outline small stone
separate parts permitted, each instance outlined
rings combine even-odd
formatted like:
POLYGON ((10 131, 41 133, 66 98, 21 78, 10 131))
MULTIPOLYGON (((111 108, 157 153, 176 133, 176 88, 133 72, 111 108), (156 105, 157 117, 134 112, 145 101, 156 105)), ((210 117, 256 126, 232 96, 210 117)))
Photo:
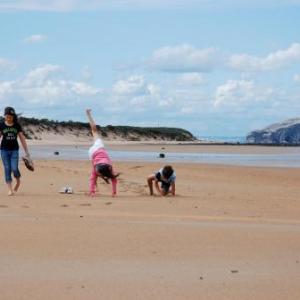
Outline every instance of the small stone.
POLYGON ((240 271, 236 270, 231 270, 231 273, 238 273, 240 271))
POLYGON ((203 280, 203 279, 202 275, 199 279, 199 280, 203 280))

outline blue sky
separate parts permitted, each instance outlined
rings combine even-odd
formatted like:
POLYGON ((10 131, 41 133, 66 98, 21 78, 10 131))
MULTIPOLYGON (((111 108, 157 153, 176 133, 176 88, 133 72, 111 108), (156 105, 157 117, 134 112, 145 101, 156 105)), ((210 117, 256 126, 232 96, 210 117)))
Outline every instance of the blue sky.
POLYGON ((99 124, 151 126, 174 126, 188 129, 198 136, 228 136, 245 135, 250 131, 285 119, 299 116, 300 76, 300 0, 271 1, 265 0, 257 1, 163 0, 91 1, 71 0, 49 1, 30 0, 18 1, 0 1, 0 108, 10 104, 26 116, 43 117, 60 120, 85 120, 84 108, 91 107, 99 124))

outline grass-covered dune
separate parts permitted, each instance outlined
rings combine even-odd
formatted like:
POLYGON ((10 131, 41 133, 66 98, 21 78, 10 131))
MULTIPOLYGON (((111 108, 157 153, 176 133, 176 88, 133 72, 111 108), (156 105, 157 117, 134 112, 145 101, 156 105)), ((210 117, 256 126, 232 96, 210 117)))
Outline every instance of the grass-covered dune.
MULTIPOLYGON (((179 128, 157 127, 147 127, 125 126, 115 126, 109 125, 107 126, 98 126, 99 133, 101 134, 104 139, 113 140, 142 141, 146 140, 179 141, 192 141, 196 139, 189 131, 179 128)), ((82 138, 91 136, 89 125, 88 123, 69 121, 56 121, 45 119, 29 118, 21 117, 19 120, 22 126, 27 139, 36 140, 42 140, 47 134, 56 135, 69 135, 82 138)))

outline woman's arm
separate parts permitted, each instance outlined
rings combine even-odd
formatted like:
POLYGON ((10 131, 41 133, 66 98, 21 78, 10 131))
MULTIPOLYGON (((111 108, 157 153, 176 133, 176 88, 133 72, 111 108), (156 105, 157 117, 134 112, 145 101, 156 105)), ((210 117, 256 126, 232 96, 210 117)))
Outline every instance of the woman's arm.
POLYGON ((25 153, 27 154, 25 155, 29 155, 29 153, 27 143, 24 135, 23 132, 19 132, 18 135, 20 140, 25 153))

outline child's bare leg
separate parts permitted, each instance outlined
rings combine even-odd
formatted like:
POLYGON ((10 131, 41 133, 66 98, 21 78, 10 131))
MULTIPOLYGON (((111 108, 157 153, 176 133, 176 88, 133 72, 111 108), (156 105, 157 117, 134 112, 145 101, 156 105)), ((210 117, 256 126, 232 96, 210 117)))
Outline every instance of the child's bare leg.
POLYGON ((91 109, 87 109, 86 112, 88 118, 92 133, 94 140, 98 139, 99 137, 100 139, 97 129, 96 124, 93 118, 91 113, 91 109))

